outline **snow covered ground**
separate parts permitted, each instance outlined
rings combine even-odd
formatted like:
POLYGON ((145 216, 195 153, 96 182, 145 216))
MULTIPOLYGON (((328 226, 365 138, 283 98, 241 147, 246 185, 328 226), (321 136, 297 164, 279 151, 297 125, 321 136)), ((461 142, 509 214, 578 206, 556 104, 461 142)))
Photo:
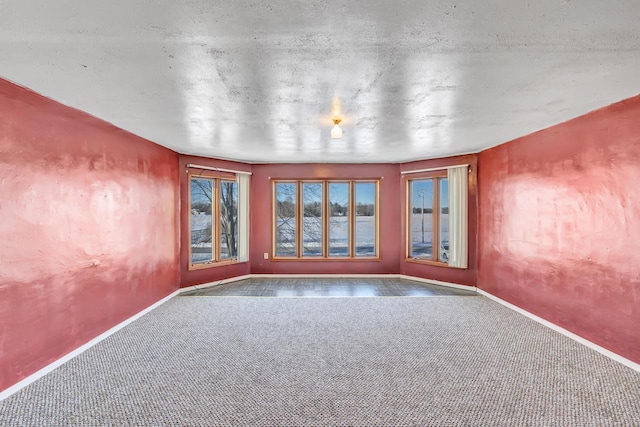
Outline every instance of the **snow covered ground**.
MULTIPOLYGON (((358 216, 356 220, 355 238, 356 242, 356 256, 375 256, 375 217, 369 216, 358 216)), ((329 233, 330 238, 329 251, 329 256, 347 256, 349 235, 348 216, 330 218, 329 233)), ((322 252, 321 222, 316 218, 304 218, 303 233, 304 256, 320 256, 322 252)), ((280 221, 278 245, 278 254, 284 256, 295 254, 295 230, 291 227, 282 226, 284 221, 280 221)))
MULTIPOLYGON (((412 252, 413 256, 430 255, 432 250, 432 214, 424 214, 424 244, 421 224, 422 214, 413 214, 411 221, 411 240, 412 252)), ((357 216, 356 221, 356 256, 375 256, 375 217, 369 216, 357 216)), ((211 215, 192 214, 191 218, 192 230, 192 244, 199 249, 192 254, 197 258, 201 253, 206 258, 211 252, 211 215)), ((330 256, 346 256, 348 252, 348 242, 349 230, 347 217, 331 217, 329 231, 330 243, 330 256)), ((304 218, 303 235, 305 256, 312 256, 321 254, 321 222, 316 218, 304 218)), ((295 231, 293 227, 282 226, 283 221, 280 219, 278 251, 280 255, 295 254, 295 231)), ((449 231, 448 214, 444 214, 441 223, 441 227, 443 231, 443 246, 448 250, 449 238, 449 231)), ((197 261, 194 257, 193 261, 197 261)))
MULTIPOLYGON (((433 245, 432 214, 424 213, 424 236, 422 232, 422 214, 413 214, 411 220, 411 255, 414 257, 431 257, 433 250, 433 245)), ((449 250, 449 223, 448 214, 444 214, 441 219, 441 223, 442 237, 441 235, 442 245, 441 252, 446 252, 449 250)))

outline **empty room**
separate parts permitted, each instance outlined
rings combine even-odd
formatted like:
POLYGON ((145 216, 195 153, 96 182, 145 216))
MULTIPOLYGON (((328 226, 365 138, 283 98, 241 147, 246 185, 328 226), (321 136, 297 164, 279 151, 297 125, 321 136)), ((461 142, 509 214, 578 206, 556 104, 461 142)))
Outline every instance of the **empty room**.
POLYGON ((0 3, 0 426, 212 426, 216 425, 303 426, 617 426, 640 425, 640 190, 640 4, 637 0, 540 2, 506 1, 189 1, 6 0, 0 3))

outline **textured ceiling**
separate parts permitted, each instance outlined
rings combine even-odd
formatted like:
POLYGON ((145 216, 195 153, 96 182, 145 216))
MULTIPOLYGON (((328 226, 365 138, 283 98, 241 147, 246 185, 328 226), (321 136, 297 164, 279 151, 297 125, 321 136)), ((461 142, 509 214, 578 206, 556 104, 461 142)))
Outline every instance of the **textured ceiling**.
POLYGON ((549 126, 597 108, 640 93, 640 0, 553 0, 377 1, 365 0, 343 1, 77 0, 5 0, 0 3, 0 76, 31 88, 51 98, 93 114, 141 136, 182 153, 255 162, 395 162, 475 152, 549 126), (329 135, 334 107, 340 107, 344 138, 332 141, 329 135))

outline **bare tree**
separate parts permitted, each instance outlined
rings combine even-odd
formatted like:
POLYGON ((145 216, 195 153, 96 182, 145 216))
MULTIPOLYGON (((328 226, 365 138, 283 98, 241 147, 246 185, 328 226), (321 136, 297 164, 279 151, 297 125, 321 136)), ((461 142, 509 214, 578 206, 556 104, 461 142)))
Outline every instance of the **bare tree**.
POLYGON ((322 235, 322 217, 323 213, 322 194, 322 183, 304 183, 302 187, 303 207, 303 255, 322 255, 323 236, 322 235))
POLYGON ((220 195, 220 218, 221 238, 225 244, 228 252, 227 256, 232 258, 237 256, 237 241, 238 231, 237 227, 238 211, 238 196, 237 183, 230 181, 222 181, 220 195))
POLYGON ((297 187, 295 183, 278 183, 276 186, 276 255, 295 256, 296 240, 296 220, 297 198, 297 187))
MULTIPOLYGON (((276 197, 276 256, 297 256, 298 243, 302 244, 302 256, 317 256, 323 254, 323 224, 328 223, 329 243, 329 255, 341 255, 345 256, 349 254, 349 220, 350 208, 355 216, 371 217, 375 216, 375 203, 361 202, 351 208, 349 183, 335 183, 328 186, 329 195, 328 202, 329 213, 325 211, 323 193, 324 184, 319 182, 305 182, 301 184, 290 182, 278 182, 275 187, 276 197), (323 218, 327 213, 329 218, 323 218)), ((356 248, 359 252, 375 250, 374 243, 368 243, 361 248, 356 248)), ((369 238, 365 232, 364 239, 369 238)))
MULTIPOLYGON (((237 222, 238 210, 238 200, 237 183, 234 181, 219 181, 221 186, 220 191, 219 218, 213 220, 217 220, 220 228, 221 244, 224 243, 227 253, 221 253, 220 256, 225 258, 237 256, 237 244, 238 226, 237 222)), ((213 180, 209 179, 191 179, 191 192, 192 200, 197 199, 191 205, 191 214, 199 214, 212 215, 214 199, 213 198, 215 194, 213 180)), ((213 243, 213 230, 210 222, 206 228, 197 230, 192 229, 192 248, 201 247, 210 247, 213 243)))

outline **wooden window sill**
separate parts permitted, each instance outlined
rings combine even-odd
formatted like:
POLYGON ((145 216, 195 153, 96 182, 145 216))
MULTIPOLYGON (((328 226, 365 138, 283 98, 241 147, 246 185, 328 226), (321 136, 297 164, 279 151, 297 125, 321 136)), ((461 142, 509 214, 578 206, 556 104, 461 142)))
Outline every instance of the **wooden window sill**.
POLYGON ((405 258, 405 262, 412 263, 427 265, 455 269, 460 269, 464 270, 467 268, 453 267, 446 263, 437 261, 423 259, 415 258, 405 258))
POLYGON ((381 257, 271 257, 270 261, 278 262, 283 261, 288 262, 292 261, 313 262, 336 262, 334 261, 343 262, 353 262, 364 261, 368 262, 377 261, 381 261, 381 257))
POLYGON ((214 261, 191 264, 189 266, 189 271, 199 270, 224 266, 228 266, 230 265, 240 263, 235 259, 230 259, 232 260, 214 261))

